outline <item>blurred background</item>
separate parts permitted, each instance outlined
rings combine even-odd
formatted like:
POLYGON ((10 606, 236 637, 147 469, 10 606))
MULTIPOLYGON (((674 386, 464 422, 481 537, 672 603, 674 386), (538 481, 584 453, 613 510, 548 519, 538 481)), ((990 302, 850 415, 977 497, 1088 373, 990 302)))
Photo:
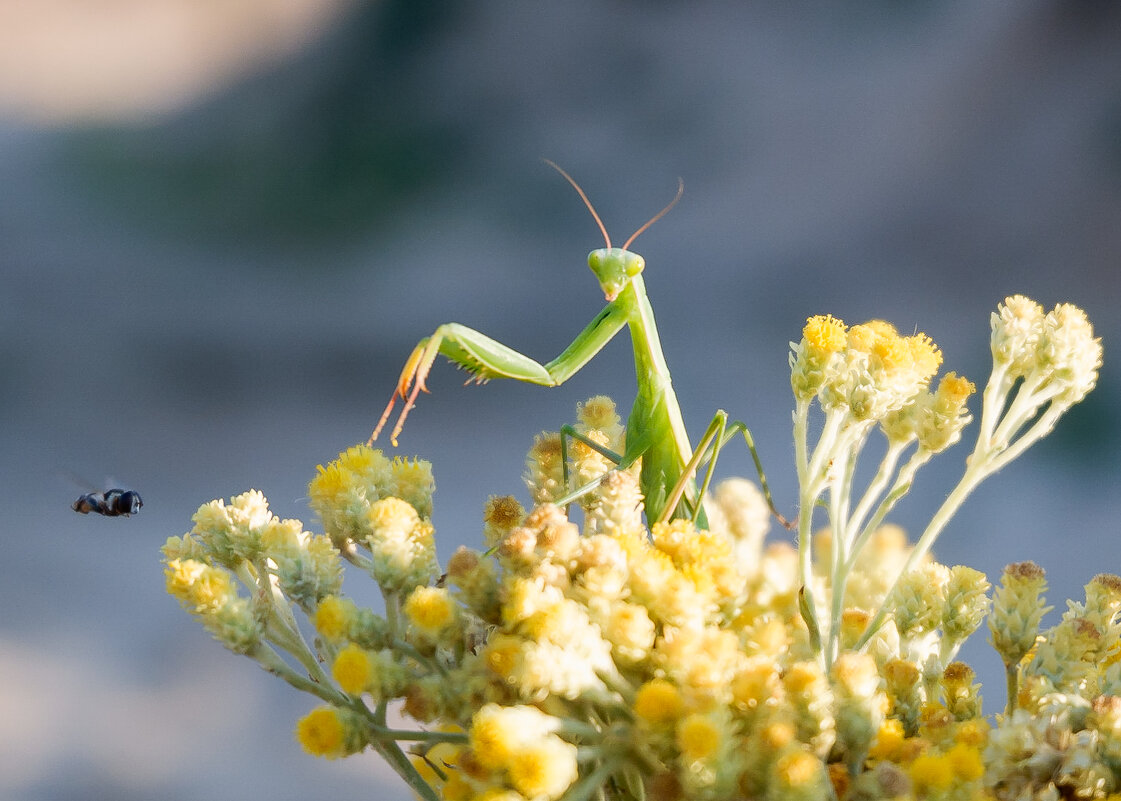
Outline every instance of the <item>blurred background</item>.
MULTIPOLYGON (((278 514, 315 524, 304 497, 315 466, 369 435, 412 345, 444 321, 467 323, 544 362, 559 353, 604 303, 584 258, 602 240, 577 196, 540 158, 555 159, 583 184, 616 239, 623 239, 670 199, 681 176, 685 199, 638 241, 668 360, 694 437, 720 407, 752 425, 780 506, 794 508, 787 350, 808 315, 828 312, 854 323, 876 317, 928 333, 945 351, 945 368, 986 380, 990 310, 1009 293, 1084 306, 1106 343, 1100 387, 1040 446, 979 489, 935 548, 944 563, 970 563, 996 580, 1004 563, 1032 558, 1048 570, 1053 605, 1075 596, 1097 571, 1121 572, 1116 526, 1121 259, 1121 5, 1103 0, 917 3, 525 2, 242 0, 203 4, 180 0, 7 2, 0 4, 0 440, 7 506, 0 543, 0 797, 7 799, 408 798, 401 784, 372 756, 330 763, 302 755, 291 730, 314 702, 218 647, 164 592, 158 550, 205 501, 258 487, 278 514), (80 493, 115 485, 139 490, 146 507, 133 519, 76 516, 69 505, 80 493)), ((441 554, 481 542, 480 513, 487 494, 520 494, 523 455, 535 434, 571 419, 575 402, 605 391, 629 409, 635 386, 629 345, 623 336, 560 390, 515 385, 461 386, 463 376, 441 362, 401 439, 401 452, 433 460, 438 484, 435 518, 441 554)), ((963 444, 926 468, 895 521, 919 530, 961 472, 963 444)), ((966 654, 984 680, 989 711, 1004 705, 1000 663, 980 633, 966 654)), ((721 472, 751 475, 747 454, 731 449, 721 472)), ((346 588, 361 599, 370 589, 355 575, 346 588)))

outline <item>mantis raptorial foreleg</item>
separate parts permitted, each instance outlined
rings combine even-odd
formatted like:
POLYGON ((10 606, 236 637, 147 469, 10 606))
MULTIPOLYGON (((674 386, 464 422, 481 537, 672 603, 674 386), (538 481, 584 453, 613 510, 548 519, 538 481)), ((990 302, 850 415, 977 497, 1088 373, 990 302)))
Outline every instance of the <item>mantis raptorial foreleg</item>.
POLYGON ((439 326, 431 336, 419 342, 410 356, 399 378, 397 387, 370 438, 368 444, 377 439, 388 420, 399 397, 405 399, 405 405, 391 433, 391 440, 395 446, 408 414, 420 391, 427 392, 426 379, 437 355, 441 354, 472 374, 470 380, 480 384, 500 377, 546 386, 558 386, 574 374, 603 348, 628 322, 622 310, 613 303, 607 306, 555 360, 542 364, 475 330, 457 323, 449 323, 439 326))

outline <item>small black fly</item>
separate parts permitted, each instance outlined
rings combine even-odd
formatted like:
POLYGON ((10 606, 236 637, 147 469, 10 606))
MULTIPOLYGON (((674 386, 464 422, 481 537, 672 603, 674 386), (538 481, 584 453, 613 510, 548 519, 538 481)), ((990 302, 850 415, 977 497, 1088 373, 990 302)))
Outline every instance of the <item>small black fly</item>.
POLYGON ((109 517, 123 516, 127 517, 137 513, 143 505, 140 495, 136 491, 113 488, 102 492, 96 492, 83 495, 76 500, 72 505, 73 510, 82 514, 95 513, 109 517))

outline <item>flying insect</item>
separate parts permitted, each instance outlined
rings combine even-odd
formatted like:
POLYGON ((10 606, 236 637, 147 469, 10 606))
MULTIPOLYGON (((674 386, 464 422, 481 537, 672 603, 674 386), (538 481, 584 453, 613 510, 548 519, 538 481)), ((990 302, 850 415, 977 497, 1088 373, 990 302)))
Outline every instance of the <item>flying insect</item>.
POLYGON ((115 488, 100 492, 94 492, 82 495, 72 504, 72 509, 76 512, 83 514, 96 513, 106 517, 129 516, 138 513, 143 504, 141 497, 136 491, 115 488))

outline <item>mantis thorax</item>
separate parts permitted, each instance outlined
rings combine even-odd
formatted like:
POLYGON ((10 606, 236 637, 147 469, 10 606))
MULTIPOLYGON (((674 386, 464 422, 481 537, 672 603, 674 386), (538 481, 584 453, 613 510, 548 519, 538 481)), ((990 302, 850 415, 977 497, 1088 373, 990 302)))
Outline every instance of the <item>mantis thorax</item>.
POLYGON ((641 273, 645 265, 643 257, 626 249, 609 247, 593 250, 588 257, 589 266, 595 274, 608 302, 614 300, 632 278, 641 273))

